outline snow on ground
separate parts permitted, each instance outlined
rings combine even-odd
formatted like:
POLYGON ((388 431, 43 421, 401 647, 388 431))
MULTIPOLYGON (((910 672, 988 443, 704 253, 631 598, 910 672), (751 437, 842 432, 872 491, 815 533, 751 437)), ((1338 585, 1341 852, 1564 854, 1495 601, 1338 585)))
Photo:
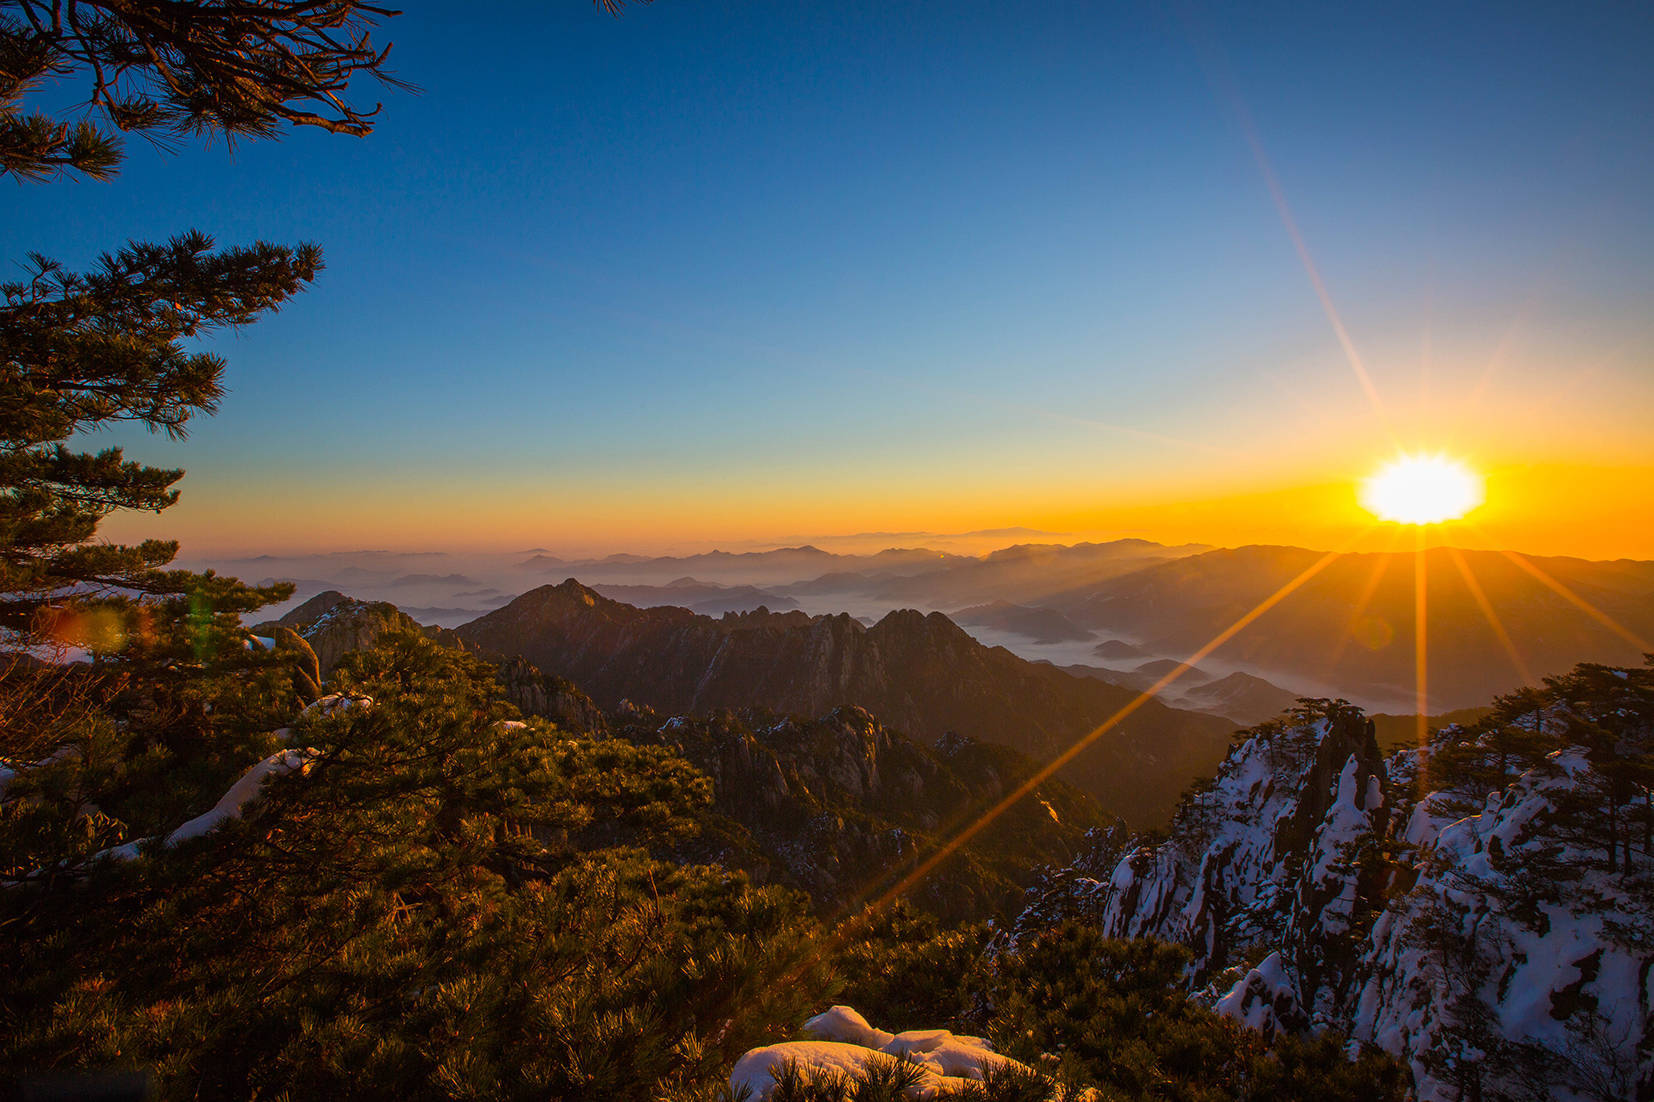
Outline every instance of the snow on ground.
MULTIPOLYGON (((319 754, 314 748, 280 750, 254 765, 236 781, 211 810, 188 821, 160 839, 160 844, 169 847, 200 836, 226 822, 240 817, 246 808, 260 798, 264 784, 275 777, 306 770, 319 754)), ((367 695, 332 693, 321 697, 304 708, 301 715, 326 717, 357 709, 370 709, 375 701, 367 695)), ((152 838, 137 840, 99 852, 93 859, 132 860, 138 856, 140 846, 155 842, 152 838)), ((291 728, 283 728, 273 734, 284 742, 291 734, 291 728)))

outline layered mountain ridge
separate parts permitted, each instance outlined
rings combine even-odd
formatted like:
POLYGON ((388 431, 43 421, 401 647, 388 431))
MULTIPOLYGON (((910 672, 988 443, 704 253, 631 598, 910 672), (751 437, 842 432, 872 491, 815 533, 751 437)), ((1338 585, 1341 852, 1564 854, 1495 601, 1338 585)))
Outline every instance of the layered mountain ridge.
MULTIPOLYGON (((571 681, 543 671, 521 656, 492 655, 501 693, 527 715, 552 719, 561 729, 668 748, 701 770, 712 782, 714 808, 726 825, 684 852, 683 857, 743 869, 761 883, 780 883, 801 889, 823 910, 835 910, 884 888, 937 847, 940 840, 1038 770, 1039 762, 1006 746, 955 736, 925 746, 859 708, 844 706, 819 715, 782 716, 760 709, 718 709, 715 714, 660 714, 628 699, 607 711, 571 681)), ((914 897, 921 907, 952 921, 1014 910, 1034 870, 1057 855, 1077 855, 1088 832, 1111 827, 1114 821, 1092 798, 1057 779, 1051 779, 927 878, 914 897)), ((254 631, 289 628, 310 646, 329 673, 348 652, 371 648, 393 633, 413 631, 447 645, 463 644, 451 630, 421 626, 386 602, 363 602, 331 590, 254 631)))
MULTIPOLYGON (((894 611, 869 628, 847 614, 811 617, 801 612, 773 613, 765 609, 713 619, 676 608, 639 609, 610 600, 571 579, 560 585, 542 587, 456 630, 457 637, 480 650, 521 657, 580 685, 607 709, 628 701, 671 714, 697 714, 756 705, 786 714, 821 715, 845 704, 864 708, 895 728, 928 743, 950 732, 1004 744, 1038 758, 1052 758, 1135 700, 1135 692, 1026 661, 1001 648, 986 648, 942 614, 894 611)), ((1216 717, 1180 711, 1149 699, 1070 763, 1062 775, 1134 825, 1161 822, 1190 778, 1211 770, 1223 753, 1232 724, 1216 717)))
POLYGON ((1625 560, 1605 562, 1448 548, 1412 553, 1349 553, 1322 563, 1323 553, 1294 547, 1252 546, 1212 551, 1160 563, 1050 602, 1076 623, 1129 635, 1157 654, 1190 654, 1273 595, 1299 584, 1213 656, 1291 684, 1335 685, 1338 695, 1409 701, 1415 689, 1418 589, 1423 588, 1428 646, 1428 689, 1433 711, 1472 706, 1547 675, 1564 673, 1579 661, 1637 662, 1654 638, 1654 562, 1625 560))

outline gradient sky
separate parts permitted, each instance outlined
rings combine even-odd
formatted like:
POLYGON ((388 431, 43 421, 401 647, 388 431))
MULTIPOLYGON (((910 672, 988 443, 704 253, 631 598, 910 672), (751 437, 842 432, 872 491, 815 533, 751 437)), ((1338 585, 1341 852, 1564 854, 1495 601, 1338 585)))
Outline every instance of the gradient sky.
POLYGON ((278 315, 210 345, 230 358, 230 397, 181 444, 128 432, 101 434, 141 459, 188 468, 182 503, 160 517, 113 518, 106 535, 182 537, 187 554, 385 547, 680 551, 871 530, 960 530, 1018 525, 1077 535, 1336 546, 1361 522, 1354 482, 1399 447, 1453 451, 1489 473, 1489 503, 1449 538, 1547 553, 1654 556, 1654 6, 1630 3, 1305 5, 666 0, 611 20, 580 1, 414 5, 379 32, 419 96, 364 85, 357 99, 386 101, 379 129, 365 141, 301 131, 280 142, 162 152, 136 141, 116 182, 8 186, 0 256, 36 250, 79 267, 118 242, 200 227, 225 243, 316 240, 329 266, 314 288, 278 315), (1310 258, 1380 403, 1368 397, 1304 260, 1310 258))

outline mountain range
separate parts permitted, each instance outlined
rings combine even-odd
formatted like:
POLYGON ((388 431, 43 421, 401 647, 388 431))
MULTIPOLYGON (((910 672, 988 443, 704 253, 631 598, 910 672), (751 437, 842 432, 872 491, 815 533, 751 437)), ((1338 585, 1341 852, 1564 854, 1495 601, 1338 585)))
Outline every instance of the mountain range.
MULTIPOLYGON (((1221 549, 1118 540, 1073 546, 1024 544, 976 557, 925 549, 891 549, 869 555, 840 555, 810 546, 670 557, 623 555, 570 561, 541 553, 477 559, 363 553, 225 563, 269 571, 269 578, 298 578, 300 600, 330 588, 396 604, 422 621, 455 628, 504 605, 546 576, 580 578, 605 595, 638 605, 673 605, 708 614, 799 609, 814 614, 845 612, 875 622, 896 608, 947 612, 983 640, 1059 666, 1090 665, 1122 684, 1147 660, 1185 658, 1313 567, 1315 572, 1202 663, 1213 677, 1243 673, 1289 693, 1344 697, 1375 711, 1404 712, 1416 706, 1416 566, 1423 564, 1428 712, 1437 713, 1483 703, 1492 695, 1566 671, 1576 661, 1634 662, 1654 637, 1654 563, 1625 560, 1605 562, 1452 549, 1343 555, 1326 562, 1318 550, 1263 546, 1221 549)), ((1262 707, 1233 685, 1208 699, 1182 698, 1189 705, 1248 720, 1262 707)))
MULTIPOLYGON (((640 609, 611 600, 573 580, 540 588, 456 630, 454 635, 479 651, 516 656, 578 684, 605 708, 619 708, 624 700, 668 714, 703 714, 755 705, 791 715, 820 715, 845 704, 861 707, 914 738, 930 742, 950 733, 1001 743, 1038 758, 1050 759, 1134 700, 1133 691, 1022 659, 1002 648, 985 647, 940 613, 892 612, 870 628, 846 614, 811 617, 802 612, 728 614, 716 620, 676 608, 640 609)), ((1214 767, 1227 746, 1233 723, 1149 700, 1070 763, 1061 775, 1127 821, 1144 826, 1164 819, 1188 780, 1214 767)))
MULTIPOLYGON (((1213 654, 1271 680, 1324 686, 1352 699, 1377 698, 1410 704, 1415 685, 1416 565, 1423 564, 1429 710, 1469 707, 1582 662, 1636 663, 1654 638, 1654 563, 1628 560, 1606 562, 1439 548, 1418 557, 1413 552, 1350 554, 1336 557, 1213 654)), ((1323 554, 1299 548, 1255 546, 1184 556, 1067 596, 1052 606, 1080 624, 1128 635, 1154 653, 1186 656, 1320 562, 1323 554)))

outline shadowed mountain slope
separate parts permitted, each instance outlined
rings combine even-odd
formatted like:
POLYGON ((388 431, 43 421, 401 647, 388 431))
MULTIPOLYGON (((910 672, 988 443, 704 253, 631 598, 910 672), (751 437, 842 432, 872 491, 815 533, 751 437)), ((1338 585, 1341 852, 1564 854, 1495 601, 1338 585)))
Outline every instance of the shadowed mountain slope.
MULTIPOLYGON (((1039 758, 1053 757, 1134 699, 1131 691, 1026 661, 1001 648, 986 648, 941 614, 895 611, 869 629, 847 615, 810 617, 800 612, 730 614, 716 620, 674 608, 639 609, 609 600, 571 579, 561 585, 541 587, 457 630, 467 645, 522 658, 579 684, 602 706, 615 709, 625 699, 667 714, 704 714, 725 708, 762 707, 786 714, 816 716, 846 704, 865 708, 889 726, 930 742, 949 731, 1008 745, 1039 758)), ((1163 821, 1190 780, 1214 768, 1226 749, 1231 724, 1217 718, 1171 709, 1151 699, 1068 765, 1062 776, 1099 799, 1105 809, 1139 825, 1163 821)))
MULTIPOLYGON (((790 718, 759 711, 722 712, 710 717, 661 719, 652 712, 634 709, 618 719, 616 735, 639 744, 667 746, 703 771, 713 782, 714 810, 734 824, 727 832, 710 831, 686 850, 685 857, 743 868, 762 883, 778 882, 801 888, 826 912, 852 908, 893 884, 948 837, 1037 769, 1037 762, 1006 747, 955 736, 928 747, 885 727, 862 709, 842 707, 821 718, 790 718)), ((1092 799, 1061 781, 1049 780, 918 884, 908 900, 951 921, 1014 913, 1039 866, 1076 857, 1090 845, 1092 832, 1112 823, 1092 799)))

